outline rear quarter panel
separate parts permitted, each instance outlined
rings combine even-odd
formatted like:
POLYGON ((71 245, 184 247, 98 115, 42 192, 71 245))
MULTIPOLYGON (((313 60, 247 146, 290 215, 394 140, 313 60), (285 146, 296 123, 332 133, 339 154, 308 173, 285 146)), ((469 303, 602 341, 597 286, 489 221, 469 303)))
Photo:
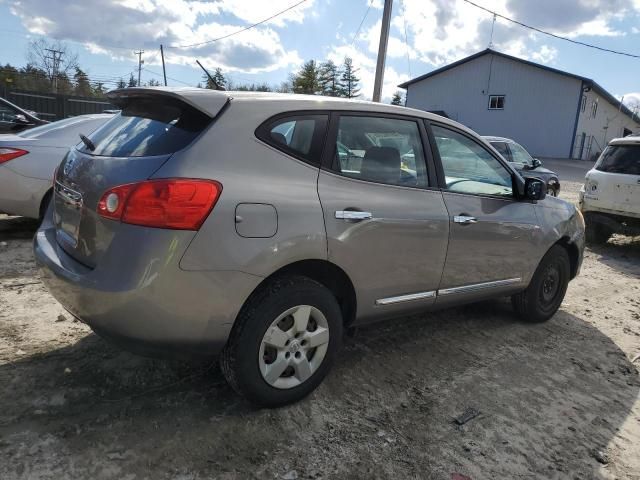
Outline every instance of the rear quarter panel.
POLYGON ((317 192, 318 168, 299 161, 259 141, 253 132, 265 120, 282 111, 282 106, 271 103, 232 101, 228 108, 190 148, 175 154, 153 177, 184 177, 214 179, 223 184, 223 191, 216 205, 187 250, 180 263, 181 268, 187 270, 235 270, 266 277, 281 267, 298 260, 327 258, 326 236, 322 211, 317 192), (235 224, 236 208, 241 202, 271 205, 276 209, 277 227, 273 236, 266 238, 245 238, 237 233, 235 224))

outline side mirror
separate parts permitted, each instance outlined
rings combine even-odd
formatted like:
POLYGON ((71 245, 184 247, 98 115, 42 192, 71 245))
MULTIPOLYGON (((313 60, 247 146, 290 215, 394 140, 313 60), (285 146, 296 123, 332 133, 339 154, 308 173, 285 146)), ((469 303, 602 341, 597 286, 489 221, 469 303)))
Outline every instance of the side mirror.
POLYGON ((30 123, 26 117, 22 114, 18 114, 16 115, 15 116, 15 123, 21 124, 23 125, 27 125, 30 123))
POLYGON ((532 165, 534 169, 539 167, 543 165, 542 161, 536 158, 533 158, 533 163, 532 165))
POLYGON ((542 200, 546 197, 547 191, 547 187, 546 182, 537 178, 526 178, 525 181, 525 197, 529 200, 542 200))

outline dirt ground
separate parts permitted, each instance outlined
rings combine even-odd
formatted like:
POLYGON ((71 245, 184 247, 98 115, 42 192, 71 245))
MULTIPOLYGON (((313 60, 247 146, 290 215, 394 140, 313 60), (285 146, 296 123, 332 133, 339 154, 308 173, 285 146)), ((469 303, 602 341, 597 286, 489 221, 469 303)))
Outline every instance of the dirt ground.
MULTIPOLYGON (((265 478, 279 479, 422 478, 445 479, 597 478, 640 479, 640 360, 633 361, 640 353, 640 239, 616 237, 605 246, 587 250, 582 274, 572 283, 560 312, 546 324, 530 326, 515 319, 507 301, 494 301, 375 325, 348 339, 333 372, 313 395, 296 405, 276 410, 256 410, 235 395, 225 383, 216 366, 144 359, 115 349, 65 312, 39 283, 30 248, 35 222, 0 216, 0 479, 206 479, 265 478), (459 427, 451 421, 471 406, 482 414, 459 427)), ((575 200, 578 183, 564 183, 564 197, 575 200)))

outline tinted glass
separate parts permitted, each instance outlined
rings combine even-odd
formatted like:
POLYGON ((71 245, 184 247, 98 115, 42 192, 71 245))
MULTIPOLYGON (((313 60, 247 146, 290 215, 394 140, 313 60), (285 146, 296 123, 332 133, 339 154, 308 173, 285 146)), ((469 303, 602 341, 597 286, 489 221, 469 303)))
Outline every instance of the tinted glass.
POLYGON ((211 118, 192 107, 181 102, 155 97, 148 98, 132 98, 123 105, 121 113, 117 115, 89 136, 96 148, 92 152, 82 143, 78 148, 86 154, 116 157, 136 157, 162 155, 172 153, 182 149, 192 142, 211 122, 211 118))
POLYGON ((292 115, 268 122, 259 127, 256 134, 260 139, 284 152, 314 165, 319 165, 324 135, 326 128, 328 116, 323 114, 317 115, 292 115))
POLYGON ((604 172, 636 175, 640 175, 640 145, 636 146, 632 145, 613 145, 607 147, 594 167, 598 170, 604 172))
POLYGON ((413 187, 423 187, 427 186, 425 160, 418 124, 414 121, 406 120, 360 116, 340 116, 334 163, 334 170, 346 176, 368 181, 380 183, 413 187))
POLYGON ((6 106, 0 104, 0 132, 4 132, 11 131, 17 124, 16 111, 6 106))
POLYGON ((509 161, 511 161, 510 157, 510 153, 506 143, 504 142, 491 142, 491 144, 503 157, 509 161))
POLYGON ((511 173, 480 144, 457 132, 438 126, 432 127, 445 175, 446 187, 449 191, 461 193, 504 196, 509 197, 513 196, 511 173))
POLYGON ((516 143, 512 143, 509 145, 513 159, 511 160, 514 162, 531 165, 533 164, 533 159, 529 153, 520 145, 516 143))
POLYGON ((287 120, 273 126, 270 131, 271 138, 277 143, 287 147, 303 155, 308 155, 311 149, 316 120, 312 119, 301 119, 297 120, 287 120))

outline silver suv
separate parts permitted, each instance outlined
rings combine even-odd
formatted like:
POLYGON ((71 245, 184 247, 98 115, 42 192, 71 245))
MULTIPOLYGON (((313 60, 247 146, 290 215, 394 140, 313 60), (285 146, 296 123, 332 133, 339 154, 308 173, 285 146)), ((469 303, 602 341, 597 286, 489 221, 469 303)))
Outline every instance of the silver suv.
POLYGON ((108 97, 123 111, 69 152, 56 171, 54 199, 33 243, 45 284, 64 307, 104 337, 143 354, 221 355, 222 370, 232 386, 252 402, 270 407, 300 400, 320 384, 337 355, 345 328, 387 318, 495 297, 511 296, 516 311, 527 321, 538 322, 552 317, 563 300, 569 280, 578 274, 583 256, 584 224, 580 213, 569 203, 546 196, 544 181, 523 178, 480 137, 460 124, 417 110, 372 103, 310 96, 219 92, 201 89, 129 89, 114 91, 108 97))

